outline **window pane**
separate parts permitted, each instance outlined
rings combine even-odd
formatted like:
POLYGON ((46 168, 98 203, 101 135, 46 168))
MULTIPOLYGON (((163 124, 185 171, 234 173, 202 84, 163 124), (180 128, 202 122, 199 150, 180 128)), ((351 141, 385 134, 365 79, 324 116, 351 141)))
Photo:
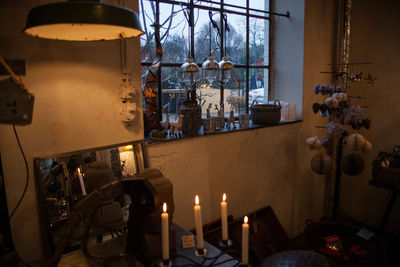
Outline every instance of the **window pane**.
POLYGON ((153 15, 152 6, 155 8, 155 2, 146 1, 144 0, 140 0, 139 5, 139 13, 141 25, 143 30, 146 33, 140 36, 141 56, 141 60, 147 62, 152 62, 155 57, 155 41, 153 37, 154 35, 154 28, 151 27, 155 20, 155 16, 153 15))
MULTIPOLYGON (((269 6, 269 0, 250 0, 250 8, 254 9, 263 10, 268 10, 269 6)), ((256 12, 251 12, 251 14, 253 14, 262 15, 266 13, 256 12)), ((265 15, 268 16, 268 15, 269 14, 265 15)))
POLYGON ((249 107, 253 102, 254 100, 258 102, 259 104, 266 103, 267 103, 268 97, 268 69, 256 69, 252 68, 254 69, 250 69, 249 74, 250 78, 249 83, 249 107))
POLYGON ((178 62, 185 62, 189 54, 189 36, 188 25, 187 21, 184 16, 182 8, 180 6, 160 3, 160 35, 161 43, 163 47, 163 62, 173 63, 178 62))
MULTIPOLYGON (((209 12, 205 10, 201 10, 195 12, 195 23, 196 21, 195 28, 195 59, 198 64, 203 63, 207 58, 211 51, 219 47, 219 37, 217 34, 218 30, 212 26, 209 17, 209 12)), ((212 12, 212 18, 214 22, 216 22, 219 28, 219 13, 212 12)), ((218 48, 213 55, 215 60, 219 62, 220 56, 220 52, 218 48)))
POLYGON ((202 108, 202 118, 206 117, 207 111, 207 107, 208 109, 209 107, 211 116, 217 116, 217 113, 216 104, 219 110, 220 106, 220 89, 212 86, 202 86, 196 90, 198 101, 202 108))
MULTIPOLYGON (((233 72, 232 78, 229 82, 224 85, 225 88, 224 93, 225 98, 225 102, 227 102, 227 98, 233 96, 237 98, 237 97, 241 97, 242 100, 240 104, 238 99, 234 99, 235 104, 233 109, 236 117, 240 112, 240 114, 245 113, 245 104, 246 106, 245 102, 244 104, 246 92, 245 94, 246 88, 246 69, 244 68, 235 68, 233 72)), ((226 116, 229 116, 229 112, 231 108, 231 104, 227 103, 228 105, 229 106, 225 105, 225 112, 226 116)))
MULTIPOLYGON (((246 7, 246 0, 224 0, 224 1, 225 4, 229 4, 242 7, 246 7)), ((246 10, 241 8, 236 8, 228 6, 225 6, 225 9, 239 12, 244 13, 246 12, 246 10)))
MULTIPOLYGON (((161 71, 162 85, 162 106, 167 110, 169 114, 176 114, 178 109, 182 104, 186 98, 185 90, 181 85, 181 75, 179 67, 162 67, 161 71)), ((163 119, 167 115, 163 112, 163 119)), ((176 117, 171 117, 172 119, 176 117)))
POLYGON ((268 20, 258 19, 254 18, 250 18, 249 23, 249 61, 250 65, 268 65, 268 20))
POLYGON ((246 29, 246 21, 245 16, 229 14, 227 14, 227 19, 230 31, 226 31, 226 37, 224 41, 226 45, 225 46, 225 54, 230 60, 234 64, 246 64, 246 33, 245 35, 246 29))

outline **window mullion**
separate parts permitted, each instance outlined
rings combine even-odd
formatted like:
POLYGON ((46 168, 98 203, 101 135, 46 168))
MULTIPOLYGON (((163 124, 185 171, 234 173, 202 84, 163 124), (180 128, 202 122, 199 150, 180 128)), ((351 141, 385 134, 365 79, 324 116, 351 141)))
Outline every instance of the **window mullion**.
POLYGON ((249 0, 246 0, 246 80, 246 90, 246 112, 248 115, 249 111, 249 87, 249 0))
MULTIPOLYGON (((159 121, 162 121, 162 76, 161 74, 162 70, 161 66, 158 67, 157 78, 157 104, 158 114, 159 121)), ((155 36, 156 34, 158 39, 161 43, 160 36, 160 1, 158 0, 156 2, 156 13, 155 32, 155 36)), ((156 41, 156 46, 158 45, 156 41)), ((162 59, 163 58, 159 59, 162 60, 162 59)), ((156 49, 158 48, 157 46, 156 49)))
MULTIPOLYGON (((225 50, 224 43, 224 38, 226 38, 226 36, 224 36, 224 18, 223 20, 224 12, 224 0, 220 0, 220 42, 220 52, 221 60, 223 60, 225 53, 224 48, 225 50)), ((221 107, 224 102, 224 87, 222 81, 220 84, 220 103, 221 107)))

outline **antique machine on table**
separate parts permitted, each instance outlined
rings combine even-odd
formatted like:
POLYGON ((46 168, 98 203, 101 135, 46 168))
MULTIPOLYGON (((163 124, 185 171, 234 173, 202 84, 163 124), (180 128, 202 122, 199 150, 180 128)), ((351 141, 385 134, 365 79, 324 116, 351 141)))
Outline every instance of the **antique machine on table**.
MULTIPOLYGON (((41 198, 45 213, 42 219, 47 220, 45 229, 52 240, 48 240, 53 246, 51 251, 47 251, 45 266, 55 266, 66 252, 81 249, 87 259, 91 259, 98 263, 102 262, 106 266, 119 266, 123 263, 129 266, 150 266, 151 262, 161 257, 161 227, 160 217, 162 203, 166 202, 168 206, 170 223, 172 221, 174 209, 172 183, 156 169, 144 169, 144 161, 140 156, 143 152, 140 148, 141 143, 135 143, 133 147, 134 152, 129 155, 134 157, 137 164, 136 169, 131 172, 126 170, 130 168, 124 145, 118 148, 119 153, 115 153, 115 148, 104 149, 96 151, 82 152, 72 155, 54 157, 60 164, 55 164, 45 176, 41 174, 46 172, 45 161, 50 159, 36 159, 38 183, 41 187, 41 198), (114 249, 109 249, 110 244, 118 247, 118 253, 114 253, 114 249), (77 165, 81 166, 76 173, 70 171, 77 168, 77 165), (117 171, 117 166, 121 166, 122 171, 117 171)), ((170 245, 171 250, 175 248, 173 241, 170 245)))

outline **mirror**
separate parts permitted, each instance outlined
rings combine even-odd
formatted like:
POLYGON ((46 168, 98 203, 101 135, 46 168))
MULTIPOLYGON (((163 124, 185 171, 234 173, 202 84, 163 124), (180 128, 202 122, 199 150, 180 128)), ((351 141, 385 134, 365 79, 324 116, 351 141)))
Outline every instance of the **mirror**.
MULTIPOLYGON (((133 142, 124 144, 57 155, 44 158, 35 158, 37 192, 41 201, 41 224, 46 237, 54 245, 60 237, 61 229, 74 209, 74 206, 88 194, 106 184, 119 179, 135 177, 142 170, 146 167, 146 163, 143 142, 133 142)), ((91 221, 90 231, 88 235, 87 244, 93 244, 98 243, 121 236, 126 232, 130 199, 127 195, 104 202, 98 209, 91 221)), ((83 222, 80 227, 74 231, 74 236, 69 241, 65 253, 82 248, 82 237, 85 231, 83 222)), ((46 254, 52 254, 49 250, 46 254)))

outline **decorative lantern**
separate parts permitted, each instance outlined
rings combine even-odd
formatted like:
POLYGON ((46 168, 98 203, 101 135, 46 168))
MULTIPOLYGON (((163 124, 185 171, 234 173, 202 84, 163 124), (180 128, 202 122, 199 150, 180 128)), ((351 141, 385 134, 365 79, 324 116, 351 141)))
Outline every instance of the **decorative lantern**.
POLYGON ((316 173, 322 175, 327 173, 332 167, 332 160, 327 154, 323 153, 318 153, 312 158, 311 163, 311 169, 316 173))
POLYGON ((343 157, 341 163, 342 168, 344 173, 351 176, 355 176, 360 174, 363 170, 365 165, 363 158, 360 155, 353 153, 352 154, 348 154, 344 156, 343 157))
POLYGON ((202 65, 202 77, 207 83, 211 84, 219 78, 218 76, 219 72, 219 66, 217 62, 215 61, 213 56, 210 56, 202 65))
POLYGON ((199 74, 199 68, 197 64, 193 62, 193 58, 189 58, 188 61, 183 64, 182 64, 181 68, 182 82, 187 85, 188 88, 191 89, 193 89, 192 88, 198 80, 199 74))
POLYGON ((220 77, 219 79, 221 83, 223 83, 227 82, 231 79, 232 73, 234 67, 231 61, 229 61, 228 57, 224 57, 223 60, 218 63, 220 71, 220 77))

